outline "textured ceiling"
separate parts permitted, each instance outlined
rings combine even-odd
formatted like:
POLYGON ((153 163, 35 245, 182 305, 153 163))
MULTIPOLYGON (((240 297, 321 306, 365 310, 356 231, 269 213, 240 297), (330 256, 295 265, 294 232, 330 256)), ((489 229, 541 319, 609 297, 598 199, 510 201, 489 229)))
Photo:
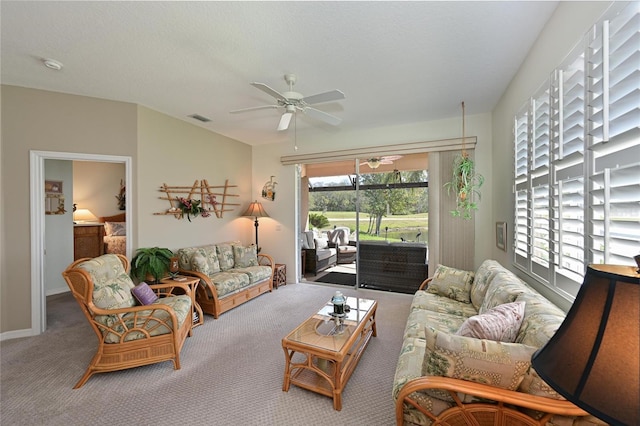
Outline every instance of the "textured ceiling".
POLYGON ((347 95, 344 101, 319 104, 317 108, 344 119, 337 128, 298 113, 297 134, 327 134, 419 122, 460 116, 460 101, 465 101, 467 115, 492 111, 558 2, 499 1, 495 2, 214 2, 38 2, 1 1, 1 82, 7 84, 136 103, 252 145, 290 140, 292 130, 276 132, 281 111, 273 108, 230 115, 229 110, 271 104, 273 99, 249 84, 260 81, 281 92, 288 90, 282 75, 294 72, 299 78, 294 90, 306 96, 338 88, 347 95), (43 67, 42 58, 52 58, 65 65, 60 72, 43 67), (203 124, 188 117, 195 112, 213 121, 203 124))

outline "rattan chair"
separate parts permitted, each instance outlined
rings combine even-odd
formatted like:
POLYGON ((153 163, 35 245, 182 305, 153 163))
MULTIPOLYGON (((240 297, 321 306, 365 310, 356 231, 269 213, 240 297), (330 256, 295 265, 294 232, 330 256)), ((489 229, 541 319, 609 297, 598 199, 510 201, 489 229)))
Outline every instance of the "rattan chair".
POLYGON ((168 284, 159 284, 150 286, 160 298, 152 304, 137 306, 131 292, 134 285, 128 274, 129 262, 125 256, 118 254, 108 254, 92 259, 80 259, 72 263, 62 274, 98 339, 98 348, 85 373, 73 388, 80 388, 93 374, 121 370, 164 361, 172 361, 175 369, 180 369, 180 351, 187 336, 191 333, 192 319, 191 293, 188 286, 174 283, 168 284), (182 295, 170 294, 178 288, 182 295))

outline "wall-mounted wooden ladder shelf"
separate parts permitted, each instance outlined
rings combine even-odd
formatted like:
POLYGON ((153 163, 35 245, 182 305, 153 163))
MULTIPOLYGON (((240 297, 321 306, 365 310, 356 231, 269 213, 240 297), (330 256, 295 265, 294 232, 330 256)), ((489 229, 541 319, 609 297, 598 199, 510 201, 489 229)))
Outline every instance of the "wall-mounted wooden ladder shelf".
POLYGON ((237 197, 240 195, 229 193, 229 188, 234 188, 238 185, 230 185, 226 179, 224 185, 215 186, 209 185, 206 179, 201 180, 195 180, 193 186, 170 186, 163 184, 159 190, 167 195, 158 198, 169 201, 170 208, 163 212, 153 213, 156 215, 172 215, 179 219, 183 217, 182 212, 179 207, 179 198, 181 197, 190 200, 199 200, 202 207, 218 218, 222 218, 224 212, 230 212, 234 210, 233 206, 239 206, 239 203, 232 203, 227 200, 232 197, 237 197))

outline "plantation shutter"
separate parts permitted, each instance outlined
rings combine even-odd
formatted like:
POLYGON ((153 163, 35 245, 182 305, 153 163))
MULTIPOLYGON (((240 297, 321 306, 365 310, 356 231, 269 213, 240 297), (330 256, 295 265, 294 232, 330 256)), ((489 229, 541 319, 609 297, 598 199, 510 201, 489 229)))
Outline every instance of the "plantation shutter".
POLYGON ((590 34, 592 40, 588 50, 591 55, 589 68, 591 87, 590 109, 593 117, 589 131, 589 148, 593 155, 589 180, 589 204, 591 217, 590 246, 592 263, 626 264, 630 256, 640 253, 640 119, 640 68, 640 3, 632 2, 611 20, 606 20, 590 34))
POLYGON ((515 139, 514 143, 515 151, 515 206, 514 229, 514 261, 523 267, 528 267, 527 262, 529 251, 528 234, 529 236, 528 209, 528 161, 529 157, 528 124, 528 104, 520 112, 517 116, 514 123, 514 131, 515 139))

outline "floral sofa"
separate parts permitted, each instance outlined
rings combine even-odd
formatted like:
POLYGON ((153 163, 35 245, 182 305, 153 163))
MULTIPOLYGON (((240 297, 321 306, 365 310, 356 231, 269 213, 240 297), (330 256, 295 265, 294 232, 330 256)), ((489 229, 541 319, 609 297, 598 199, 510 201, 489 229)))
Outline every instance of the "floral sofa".
POLYGON ((256 245, 245 247, 238 242, 227 242, 196 247, 180 248, 177 252, 181 274, 200 278, 200 283, 196 291, 196 300, 202 308, 203 312, 212 315, 217 319, 219 315, 266 292, 271 292, 273 288, 273 274, 275 265, 272 258, 265 254, 257 254, 256 245))
POLYGON ((397 425, 464 424, 492 425, 499 424, 552 425, 582 425, 603 423, 562 398, 537 375, 530 362, 532 354, 550 339, 564 319, 565 313, 497 262, 486 259, 475 273, 438 265, 432 278, 427 279, 414 295, 404 333, 402 347, 396 369, 392 393, 396 406, 397 425))

